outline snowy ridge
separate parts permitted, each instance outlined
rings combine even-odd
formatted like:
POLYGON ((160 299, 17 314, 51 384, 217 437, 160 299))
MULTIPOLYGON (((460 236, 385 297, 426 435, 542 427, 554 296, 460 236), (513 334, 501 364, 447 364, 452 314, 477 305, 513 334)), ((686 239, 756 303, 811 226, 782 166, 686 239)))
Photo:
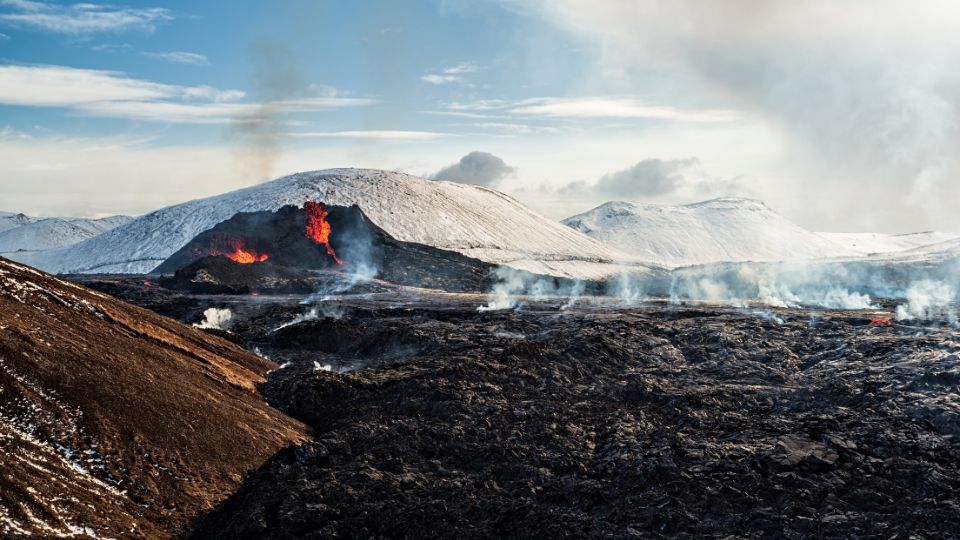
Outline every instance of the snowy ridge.
POLYGON ((37 221, 39 218, 31 217, 21 213, 0 212, 0 232, 15 228, 37 221))
POLYGON ((399 240, 422 243, 495 263, 522 261, 526 264, 547 261, 556 274, 580 278, 597 278, 616 272, 613 263, 637 264, 636 259, 536 213, 504 194, 479 186, 433 181, 401 173, 364 169, 333 169, 299 173, 255 186, 204 199, 195 200, 155 211, 93 238, 67 248, 34 254, 18 253, 11 257, 51 272, 64 273, 126 272, 137 273, 148 272, 199 233, 242 211, 272 211, 289 204, 300 206, 308 199, 336 205, 357 204, 374 222, 399 240))
POLYGON ((809 231, 787 220, 758 200, 733 198, 721 198, 682 206, 667 206, 615 201, 563 220, 564 224, 641 259, 673 267, 721 262, 752 261, 756 262, 808 260, 841 257, 857 257, 876 252, 891 252, 955 237, 941 233, 924 233, 916 235, 893 235, 823 234, 809 231))
POLYGON ((851 254, 859 253, 865 255, 896 252, 945 242, 956 239, 960 236, 955 234, 935 231, 925 231, 916 233, 900 234, 864 233, 840 233, 822 232, 818 234, 845 246, 851 254))
MULTIPOLYGON (((117 226, 127 223, 134 218, 126 216, 114 216, 98 219, 74 218, 34 218, 19 214, 21 224, 12 226, 0 232, 0 253, 7 253, 19 251, 38 251, 66 247, 88 239, 103 233, 117 226)), ((4 218, 0 214, 0 221, 4 218)))

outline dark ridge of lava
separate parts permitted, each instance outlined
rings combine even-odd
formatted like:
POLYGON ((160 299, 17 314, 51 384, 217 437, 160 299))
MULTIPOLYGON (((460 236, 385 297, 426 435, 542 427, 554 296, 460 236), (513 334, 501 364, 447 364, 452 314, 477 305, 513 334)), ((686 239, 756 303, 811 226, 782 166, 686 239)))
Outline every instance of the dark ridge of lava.
POLYGON ((256 387, 275 364, 212 335, 25 266, 0 259, 0 535, 38 537, 73 536, 167 538, 182 535, 190 520, 216 506, 239 486, 242 478, 281 448, 305 440, 303 426, 267 406, 256 387))
MULTIPOLYGON (((193 293, 240 293, 251 291, 276 293, 307 292, 321 288, 323 279, 311 284, 311 271, 332 271, 373 275, 377 278, 394 284, 459 292, 489 290, 496 280, 492 274, 494 265, 453 252, 421 244, 399 241, 369 220, 358 206, 327 206, 327 221, 331 225, 330 245, 345 263, 339 266, 323 245, 316 244, 304 234, 308 216, 304 210, 287 205, 274 212, 242 212, 200 234, 156 268, 153 273, 174 275, 161 281, 167 287, 193 293), (235 262, 220 254, 236 242, 252 252, 269 256, 266 261, 246 264, 235 262)), ((550 279, 559 284, 562 280, 550 279)))
MULTIPOLYGON (((776 310, 783 323, 758 313, 705 306, 685 309, 665 306, 595 312, 478 312, 465 304, 458 310, 352 308, 340 314, 278 329, 277 347, 290 345, 302 359, 274 372, 264 390, 271 403, 314 427, 314 441, 281 451, 252 476, 228 502, 199 523, 199 538, 576 538, 625 537, 943 538, 960 536, 960 400, 960 342, 954 329, 872 325, 862 312, 776 310), (350 365, 362 358, 364 370, 346 373, 324 371, 322 365, 350 365)), ((275 319, 257 332, 268 335, 275 319)))

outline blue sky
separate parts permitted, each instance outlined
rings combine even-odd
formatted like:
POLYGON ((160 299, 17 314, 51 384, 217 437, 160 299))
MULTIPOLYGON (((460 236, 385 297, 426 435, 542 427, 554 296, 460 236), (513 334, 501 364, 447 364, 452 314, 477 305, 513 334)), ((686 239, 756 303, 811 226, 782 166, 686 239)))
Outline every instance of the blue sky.
POLYGON ((135 213, 240 187, 299 170, 349 166, 394 169, 421 175, 463 176, 507 192, 553 218, 561 218, 610 199, 680 204, 718 196, 753 196, 813 229, 904 231, 931 228, 958 230, 960 219, 943 201, 960 195, 956 149, 960 137, 957 10, 950 2, 933 1, 920 7, 904 1, 796 2, 611 0, 600 3, 577 0, 186 2, 63 3, 34 0, 0 0, 0 208, 42 214, 135 213))

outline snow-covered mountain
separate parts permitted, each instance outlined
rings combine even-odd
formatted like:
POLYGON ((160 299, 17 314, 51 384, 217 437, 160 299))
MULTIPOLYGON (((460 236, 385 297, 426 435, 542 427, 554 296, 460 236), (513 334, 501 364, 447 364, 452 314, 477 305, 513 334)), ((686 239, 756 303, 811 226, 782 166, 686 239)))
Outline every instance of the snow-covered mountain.
POLYGON ((19 251, 41 251, 69 246, 101 234, 117 226, 127 223, 134 218, 126 216, 114 216, 98 219, 76 218, 35 218, 18 214, 9 214, 14 217, 8 221, 4 221, 5 214, 0 214, 0 223, 13 225, 0 232, 0 253, 7 253, 19 251))
POLYGON ((785 261, 864 256, 873 253, 897 251, 956 237, 941 233, 922 233, 915 235, 826 234, 809 231, 791 222, 757 200, 733 198, 722 198, 681 206, 667 206, 615 201, 563 220, 564 224, 641 259, 669 266, 682 266, 727 261, 785 261))
POLYGON ((489 262, 510 264, 522 269, 579 278, 597 278, 616 273, 622 264, 632 264, 636 259, 538 214, 502 193, 479 186, 429 180, 401 173, 362 169, 333 169, 295 174, 262 184, 209 198, 191 201, 152 212, 94 238, 66 248, 33 254, 29 253, 10 254, 14 258, 48 271, 60 273, 148 272, 198 234, 241 211, 274 210, 288 204, 301 205, 309 199, 336 205, 357 204, 374 222, 399 240, 416 242, 454 251, 489 262))
POLYGON ((39 220, 39 218, 34 218, 21 213, 0 212, 0 232, 19 227, 39 220))

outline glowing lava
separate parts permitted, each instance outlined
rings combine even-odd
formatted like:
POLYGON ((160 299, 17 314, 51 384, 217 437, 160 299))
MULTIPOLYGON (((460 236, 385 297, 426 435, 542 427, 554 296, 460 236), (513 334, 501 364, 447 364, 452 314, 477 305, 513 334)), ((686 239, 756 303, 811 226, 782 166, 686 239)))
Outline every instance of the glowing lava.
POLYGON ((241 247, 236 249, 234 252, 225 254, 225 256, 236 262, 243 264, 247 264, 266 261, 269 258, 267 254, 257 254, 254 252, 246 250, 241 247))
POLYGON ((331 233, 331 225, 325 220, 329 213, 321 204, 311 201, 307 201, 304 205, 304 209, 307 213, 306 236, 313 240, 316 244, 325 246, 327 252, 335 261, 339 266, 343 261, 336 254, 329 242, 329 238, 331 233))
POLYGON ((243 241, 236 240, 232 242, 233 251, 229 252, 223 252, 215 248, 210 250, 210 255, 217 256, 224 256, 238 263, 244 264, 248 264, 266 261, 270 257, 265 253, 258 253, 254 250, 246 249, 243 241))
POLYGON ((871 326, 893 326, 893 322, 889 319, 885 318, 871 318, 870 321, 871 326))

